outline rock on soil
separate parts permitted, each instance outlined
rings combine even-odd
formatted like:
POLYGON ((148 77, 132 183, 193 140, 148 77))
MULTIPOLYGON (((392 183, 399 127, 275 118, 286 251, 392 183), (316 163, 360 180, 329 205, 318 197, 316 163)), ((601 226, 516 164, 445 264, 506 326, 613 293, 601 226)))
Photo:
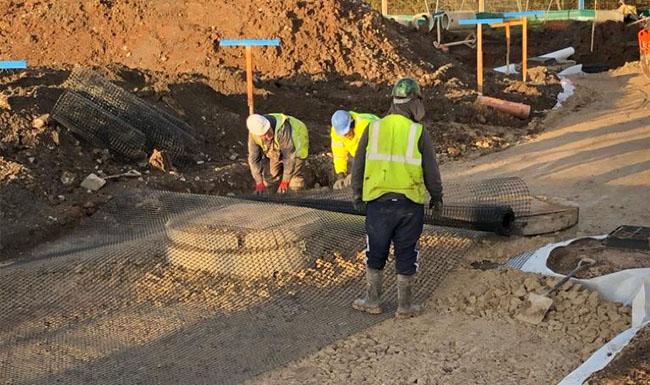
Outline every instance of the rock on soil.
MULTIPOLYGON (((619 333, 629 327, 631 319, 631 309, 627 306, 603 300, 597 292, 586 289, 577 283, 566 282, 552 298, 554 304, 539 327, 551 330, 560 330, 570 337, 582 342, 586 356, 619 333)), ((481 317, 506 317, 513 319, 529 305, 528 298, 529 293, 543 294, 558 282, 559 278, 528 274, 519 271, 506 269, 480 272, 469 272, 468 276, 475 276, 474 283, 464 291, 448 297, 435 299, 436 309, 446 312, 458 312, 481 317)))

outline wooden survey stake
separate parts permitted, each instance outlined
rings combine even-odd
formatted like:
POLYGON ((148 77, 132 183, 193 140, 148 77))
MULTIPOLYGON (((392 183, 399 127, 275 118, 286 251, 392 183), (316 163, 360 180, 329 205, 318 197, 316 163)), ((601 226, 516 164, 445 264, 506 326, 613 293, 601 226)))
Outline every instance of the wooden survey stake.
POLYGON ((241 46, 245 47, 246 73, 246 83, 247 97, 248 111, 249 115, 254 113, 254 98, 253 69, 252 47, 257 46, 280 46, 280 39, 222 39, 220 42, 220 46, 241 46))

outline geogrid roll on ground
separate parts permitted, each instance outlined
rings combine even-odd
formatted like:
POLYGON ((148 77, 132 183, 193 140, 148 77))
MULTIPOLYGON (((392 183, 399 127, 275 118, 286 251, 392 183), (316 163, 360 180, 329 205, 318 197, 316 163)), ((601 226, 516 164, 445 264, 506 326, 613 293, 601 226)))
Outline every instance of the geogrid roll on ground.
MULTIPOLYGON (((173 157, 180 156, 192 151, 196 141, 192 135, 192 128, 186 123, 161 109, 157 108, 107 80, 97 73, 87 68, 79 67, 73 70, 64 84, 65 87, 78 93, 94 103, 97 109, 114 116, 126 122, 144 134, 147 139, 145 150, 149 153, 153 148, 166 151, 173 157)), ((133 143, 134 146, 139 144, 133 143)))
MULTIPOLYGON (((482 231, 495 232, 501 234, 508 235, 513 229, 514 220, 519 217, 529 216, 532 198, 526 184, 522 179, 515 177, 502 177, 461 184, 451 183, 444 186, 444 204, 441 213, 435 213, 425 205, 425 223, 451 227, 482 231)), ((256 201, 269 202, 360 215, 365 214, 352 205, 352 190, 348 189, 334 191, 327 189, 323 191, 310 191, 285 195, 244 195, 240 198, 256 201)))
POLYGON ((74 92, 65 92, 59 99, 51 113, 52 118, 71 130, 96 147, 108 149, 112 152, 131 159, 141 159, 147 155, 144 151, 146 143, 146 138, 144 134, 126 122, 111 114, 97 108, 93 102, 81 95, 74 92))
MULTIPOLYGON (((392 316, 396 306, 392 257, 384 275, 386 314, 373 316, 351 310, 350 304, 363 290, 365 234, 361 216, 227 198, 165 192, 139 191, 115 198, 71 235, 34 250, 29 258, 0 268, 0 378, 7 384, 156 383, 235 384, 280 366, 392 316)), ((426 226, 420 244, 420 265, 417 300, 425 300, 475 241, 476 233, 426 226)))

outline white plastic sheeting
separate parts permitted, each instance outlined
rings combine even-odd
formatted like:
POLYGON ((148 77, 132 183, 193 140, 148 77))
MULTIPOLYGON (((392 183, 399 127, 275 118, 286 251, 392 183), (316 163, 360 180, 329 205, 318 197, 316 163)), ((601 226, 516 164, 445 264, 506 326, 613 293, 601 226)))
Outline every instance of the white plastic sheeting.
MULTIPOLYGON (((580 385, 593 373, 605 367, 629 342, 640 328, 650 323, 650 268, 638 268, 625 270, 589 279, 571 279, 590 289, 597 291, 606 299, 632 306, 632 327, 621 333, 603 346, 579 367, 561 381, 558 385, 580 385)), ((555 272, 547 267, 547 261, 552 251, 556 248, 566 246, 579 239, 591 238, 596 239, 605 239, 607 235, 584 237, 547 245, 533 252, 523 264, 520 269, 526 272, 539 273, 544 275, 562 277, 564 276, 555 272)))
POLYGON ((574 94, 575 90, 575 86, 571 80, 565 77, 560 77, 561 86, 563 90, 559 93, 557 97, 557 101, 553 108, 554 110, 560 108, 565 101, 574 94))
POLYGON ((576 75, 584 74, 583 70, 582 69, 583 65, 582 64, 579 64, 566 68, 562 71, 558 73, 558 76, 561 77, 576 75))

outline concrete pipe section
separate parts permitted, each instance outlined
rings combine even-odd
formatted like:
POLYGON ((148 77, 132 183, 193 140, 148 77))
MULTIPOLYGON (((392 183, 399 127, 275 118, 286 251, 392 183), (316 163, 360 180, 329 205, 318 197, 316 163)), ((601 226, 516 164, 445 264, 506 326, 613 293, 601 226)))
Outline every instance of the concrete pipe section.
POLYGON ((472 11, 450 11, 445 13, 442 19, 442 27, 446 30, 451 31, 468 30, 472 30, 477 27, 474 25, 460 25, 460 19, 476 19, 476 13, 472 11))
POLYGON ((331 254, 334 250, 327 250, 327 245, 337 244, 336 231, 319 214, 317 210, 307 208, 270 205, 248 202, 236 202, 227 205, 174 218, 166 222, 165 229, 169 243, 166 249, 167 259, 171 264, 194 270, 252 278, 270 277, 278 272, 287 273, 297 272, 313 266, 316 259, 331 254), (326 240, 324 234, 330 235, 326 240))

